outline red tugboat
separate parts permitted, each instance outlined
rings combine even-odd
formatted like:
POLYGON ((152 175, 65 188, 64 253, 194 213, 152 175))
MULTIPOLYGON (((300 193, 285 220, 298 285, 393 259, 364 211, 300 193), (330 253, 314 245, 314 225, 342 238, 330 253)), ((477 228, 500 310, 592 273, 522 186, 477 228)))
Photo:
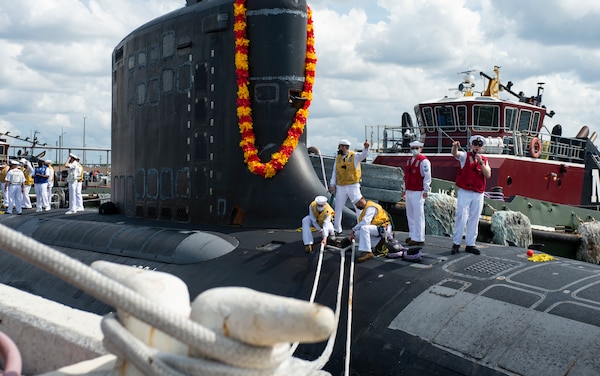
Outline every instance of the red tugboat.
POLYGON ((556 124, 551 131, 543 124, 546 116, 551 117, 555 114, 542 105, 543 83, 538 83, 537 95, 529 96, 512 91, 512 81, 503 86, 500 82, 498 66, 494 67, 495 78, 480 72, 487 82, 487 89, 478 95, 474 92, 473 71, 462 72, 465 80, 458 86, 461 95, 422 102, 414 107, 417 124, 414 126, 409 113, 404 113, 401 127, 384 127, 377 158, 372 163, 393 166, 404 166, 408 157, 408 143, 413 139, 420 139, 424 144, 423 151, 432 162, 434 177, 454 182, 458 164, 450 153, 452 141, 460 141, 464 147, 471 135, 478 134, 487 137, 485 153, 492 168, 492 176, 487 183, 488 196, 506 198, 513 196, 522 196, 549 202, 591 208, 598 207, 598 190, 600 186, 598 171, 600 167, 599 151, 594 144, 597 134, 584 125, 575 137, 563 137, 561 124, 556 124), (499 95, 502 90, 509 93, 517 99, 501 99, 499 95))

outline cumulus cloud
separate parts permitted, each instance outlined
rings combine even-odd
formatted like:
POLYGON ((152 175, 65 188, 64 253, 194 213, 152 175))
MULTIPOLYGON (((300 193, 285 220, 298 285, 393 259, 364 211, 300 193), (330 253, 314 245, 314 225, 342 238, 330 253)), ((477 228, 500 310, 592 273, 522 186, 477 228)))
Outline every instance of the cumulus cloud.
MULTIPOLYGON (((413 114, 413 107, 420 101, 453 94, 462 78, 459 72, 470 69, 491 74, 494 65, 500 65, 502 82, 513 81, 515 90, 534 95, 538 82, 545 82, 545 104, 558 114, 548 121, 548 127, 560 121, 565 134, 575 134, 583 124, 595 127, 599 75, 596 63, 600 57, 599 2, 588 0, 554 0, 525 2, 513 0, 329 0, 309 3, 313 9, 318 60, 314 97, 307 128, 308 143, 319 147, 325 153, 334 153, 339 138, 347 138, 358 146, 367 135, 366 125, 399 125, 403 111, 413 114)), ((0 2, 0 113, 0 131, 10 130, 29 137, 36 129, 47 144, 55 144, 64 131, 65 145, 82 145, 83 118, 87 117, 87 146, 110 146, 111 92, 111 56, 114 46, 131 31, 152 19, 185 5, 185 0, 52 0, 44 1, 23 0, 0 2)), ((483 82, 478 76, 476 90, 483 90, 483 82)))

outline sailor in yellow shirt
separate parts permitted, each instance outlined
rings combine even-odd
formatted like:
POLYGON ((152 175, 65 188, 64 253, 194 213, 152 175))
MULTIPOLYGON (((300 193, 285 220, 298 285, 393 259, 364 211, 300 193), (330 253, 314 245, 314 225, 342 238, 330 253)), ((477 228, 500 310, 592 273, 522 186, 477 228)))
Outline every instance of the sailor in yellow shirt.
POLYGON ((8 195, 6 192, 6 174, 7 174, 10 167, 8 160, 7 162, 3 161, 2 164, 2 168, 0 171, 0 189, 2 193, 2 206, 7 208, 8 204, 8 195))
POLYGON ((350 235, 350 239, 354 239, 357 235, 359 239, 358 251, 364 254, 357 259, 357 262, 363 262, 374 257, 372 250, 372 245, 376 245, 383 235, 387 240, 393 237, 392 232, 391 219, 388 213, 378 204, 372 201, 367 201, 363 196, 353 204, 361 210, 357 225, 353 227, 350 235))
POLYGON ((311 226, 318 230, 322 238, 321 243, 325 244, 328 236, 334 234, 333 224, 331 222, 334 215, 334 210, 327 202, 327 198, 324 196, 317 196, 313 202, 308 206, 308 215, 302 219, 302 237, 305 248, 305 252, 310 253, 312 252, 313 236, 311 232, 311 226))
POLYGON ((22 165, 22 170, 24 174, 25 178, 23 193, 22 205, 24 209, 32 209, 32 205, 31 200, 29 195, 31 189, 34 184, 34 178, 33 180, 34 173, 34 169, 30 161, 24 158, 21 158, 20 161, 22 165))
MULTIPOLYGON (((369 151, 369 142, 365 140, 363 150, 358 154, 350 150, 350 142, 345 139, 339 141, 338 150, 338 154, 334 163, 332 175, 330 181, 329 191, 335 194, 335 209, 336 215, 334 221, 334 230, 338 233, 342 232, 342 213, 348 199, 353 203, 363 197, 360 190, 361 172, 360 163, 367 158, 369 151)), ((356 217, 361 212, 355 207, 356 217)))

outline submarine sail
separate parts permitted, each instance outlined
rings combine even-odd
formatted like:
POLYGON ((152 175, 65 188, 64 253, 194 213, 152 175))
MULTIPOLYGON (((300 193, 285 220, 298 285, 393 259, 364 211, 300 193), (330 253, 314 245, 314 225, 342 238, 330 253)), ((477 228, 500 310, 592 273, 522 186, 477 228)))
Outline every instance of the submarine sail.
MULTIPOLYGON (((240 143, 245 135, 240 132, 238 113, 240 85, 236 67, 236 24, 233 1, 188 1, 187 6, 145 24, 124 38, 113 50, 112 87, 112 146, 113 154, 112 199, 126 216, 200 224, 236 225, 268 227, 275 223, 282 226, 296 226, 314 196, 327 194, 310 163, 306 146, 306 132, 297 135, 297 144, 284 167, 270 178, 250 172, 240 143)), ((265 0, 236 2, 245 3, 246 37, 248 41, 248 88, 255 144, 260 162, 265 163, 280 149, 300 109, 306 105, 306 98, 300 98, 306 81, 307 33, 310 12, 305 1, 265 0)))

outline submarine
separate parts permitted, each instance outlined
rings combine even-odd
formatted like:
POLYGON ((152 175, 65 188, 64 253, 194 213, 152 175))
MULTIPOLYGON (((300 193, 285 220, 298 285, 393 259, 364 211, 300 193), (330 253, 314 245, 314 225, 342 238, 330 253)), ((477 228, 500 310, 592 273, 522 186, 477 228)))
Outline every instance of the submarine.
MULTIPOLYGON (((308 70, 313 70, 310 9, 304 0, 188 0, 185 6, 139 27, 114 48, 112 79, 113 90, 112 131, 113 168, 112 201, 119 207, 119 214, 105 215, 89 210, 66 217, 63 210, 0 216, 0 223, 88 265, 96 261, 106 261, 174 274, 186 283, 192 297, 215 287, 241 286, 272 294, 308 300, 316 279, 320 283, 314 301, 333 308, 340 299, 346 308, 337 325, 336 342, 323 370, 333 375, 586 375, 600 374, 597 356, 600 350, 600 266, 558 257, 544 262, 529 261, 524 248, 481 244, 482 255, 450 254, 450 238, 427 236, 420 262, 382 258, 355 265, 353 250, 327 246, 320 252, 304 253, 298 226, 314 196, 326 193, 309 160, 306 144, 305 118, 310 99, 308 70), (241 5, 247 22, 240 21, 241 5), (248 55, 246 71, 243 56, 248 55)), ((0 282, 75 308, 102 315, 114 309, 80 289, 7 252, 0 252, 0 282)), ((300 344, 294 355, 312 362, 322 354, 325 344, 300 344)), ((344 229, 349 229, 353 215, 344 213, 344 229)), ((395 238, 402 239, 408 234, 396 231, 395 238)))

